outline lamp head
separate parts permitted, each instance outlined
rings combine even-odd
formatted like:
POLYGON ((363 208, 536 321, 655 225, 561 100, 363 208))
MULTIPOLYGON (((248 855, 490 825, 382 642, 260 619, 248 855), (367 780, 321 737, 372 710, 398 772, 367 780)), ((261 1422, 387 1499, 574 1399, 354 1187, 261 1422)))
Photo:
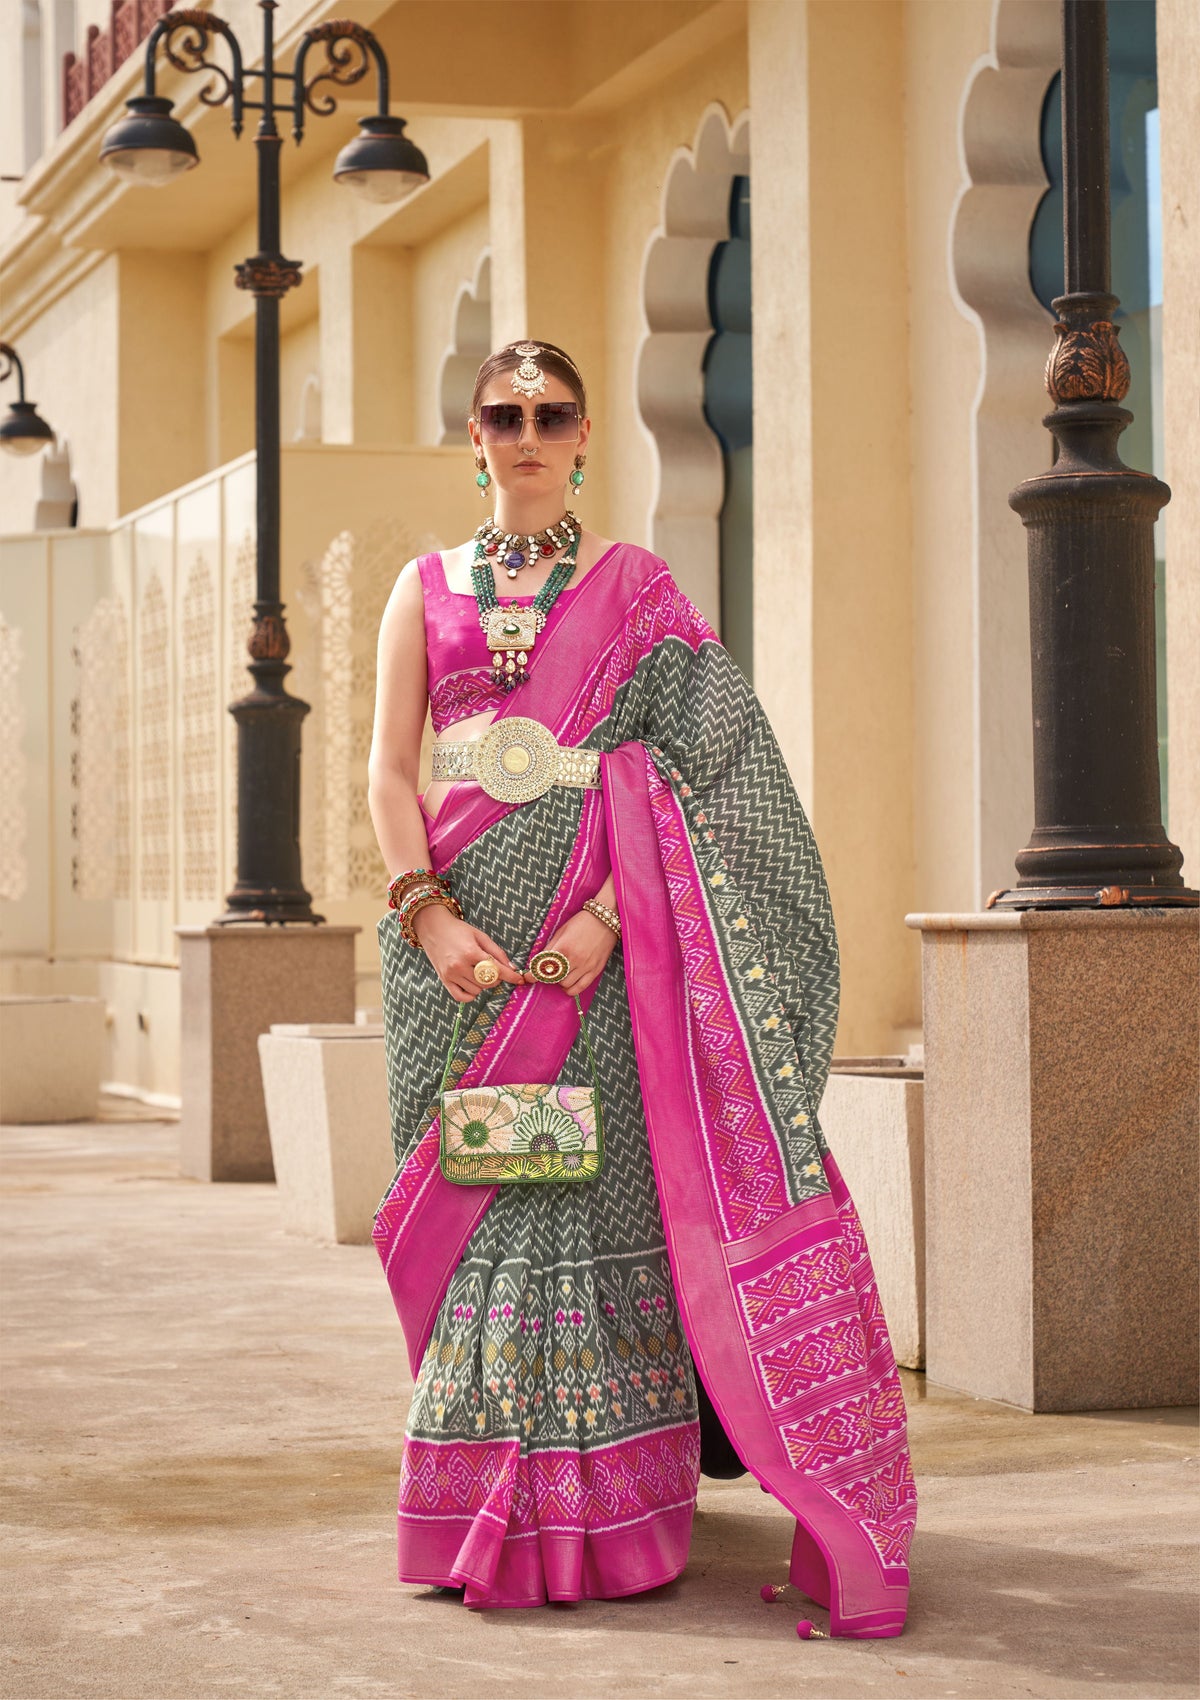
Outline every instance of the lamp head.
POLYGON ((375 204, 398 202, 429 181, 428 164, 422 152, 404 133, 405 120, 386 114, 376 114, 358 120, 360 133, 343 148, 336 159, 333 174, 335 181, 349 185, 375 204))
POLYGON ((138 96, 126 101, 127 115, 116 122, 105 135, 99 158, 120 178, 138 185, 160 187, 200 163, 198 153, 192 134, 172 116, 172 103, 162 96, 138 96))
POLYGON ((12 403, 7 413, 0 422, 0 449, 17 456, 27 456, 35 454, 55 440, 55 433, 49 424, 39 416, 34 403, 22 399, 12 403))

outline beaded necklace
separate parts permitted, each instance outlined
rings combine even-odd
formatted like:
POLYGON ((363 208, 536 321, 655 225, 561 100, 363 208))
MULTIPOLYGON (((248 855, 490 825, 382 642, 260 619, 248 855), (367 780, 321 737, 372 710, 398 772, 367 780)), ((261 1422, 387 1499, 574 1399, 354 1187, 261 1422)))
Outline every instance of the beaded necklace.
POLYGON ((534 534, 504 533, 492 517, 482 523, 475 532, 475 538, 489 558, 499 555, 509 578, 515 578, 519 570, 539 558, 548 558, 577 540, 582 528, 575 514, 568 509, 560 520, 534 534))
POLYGON ((543 628, 549 611, 574 572, 580 537, 576 531, 567 550, 554 567, 547 581, 536 594, 531 607, 521 608, 513 600, 506 609, 497 598, 495 576, 482 542, 476 543, 476 554, 470 570, 481 626, 493 656, 493 675, 509 692, 528 678, 527 663, 537 635, 543 628))

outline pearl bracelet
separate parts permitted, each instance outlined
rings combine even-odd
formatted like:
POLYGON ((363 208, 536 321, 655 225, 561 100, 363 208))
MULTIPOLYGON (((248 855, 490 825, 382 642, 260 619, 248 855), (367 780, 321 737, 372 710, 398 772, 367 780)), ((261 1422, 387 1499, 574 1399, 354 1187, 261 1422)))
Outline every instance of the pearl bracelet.
POLYGON ((582 908, 592 914, 607 926, 620 938, 621 934, 621 924, 617 912, 594 897, 584 901, 582 908))

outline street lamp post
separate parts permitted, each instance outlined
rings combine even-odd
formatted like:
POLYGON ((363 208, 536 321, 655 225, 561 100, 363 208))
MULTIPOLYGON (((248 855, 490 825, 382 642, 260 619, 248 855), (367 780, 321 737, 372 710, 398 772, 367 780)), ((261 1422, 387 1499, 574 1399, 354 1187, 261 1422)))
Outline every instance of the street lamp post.
POLYGON ((18 387, 18 399, 11 404, 0 424, 0 448, 13 455, 26 456, 35 454, 55 440, 55 431, 37 412, 36 405, 26 399, 24 369, 16 349, 7 343, 0 342, 0 383, 15 375, 18 387))
POLYGON ((222 922, 319 923, 301 876, 299 825, 301 723, 309 706, 285 690, 289 642, 280 595, 280 465, 279 302, 302 278, 302 266, 280 252, 280 114, 290 114, 294 141, 302 141, 306 114, 330 115, 337 103, 320 85, 350 86, 361 80, 375 62, 379 110, 358 121, 360 133, 343 148, 334 165, 334 177, 375 201, 398 201, 429 179, 425 156, 404 134, 404 121, 389 114, 389 65, 373 33, 353 21, 330 21, 313 27, 300 39, 290 73, 276 68, 274 57, 274 0, 259 0, 263 32, 261 69, 244 66, 240 45, 229 25, 207 10, 181 9, 165 14, 146 40, 144 93, 127 101, 127 114, 107 133, 100 156, 118 175, 133 183, 160 187, 199 163, 195 140, 172 115, 172 103, 156 94, 155 61, 160 44, 167 62, 182 72, 208 71, 213 79, 199 97, 208 106, 230 105, 233 133, 240 137, 245 110, 258 111, 258 252, 235 267, 236 285, 255 295, 256 478, 257 482, 256 598, 248 647, 254 688, 229 708, 238 726, 238 875, 222 922), (229 71, 208 56, 220 38, 227 46, 229 71), (246 98, 247 79, 257 79, 261 99, 246 98), (314 71, 307 70, 313 49, 322 50, 314 71))
POLYGON ((1198 893, 1182 885, 1182 855, 1162 825, 1156 729, 1153 573, 1155 520, 1171 494, 1162 481, 1123 465, 1116 441, 1133 416, 1120 405, 1129 389, 1129 366, 1111 319, 1119 301, 1111 293, 1106 0, 1063 0, 1062 123, 1063 140, 1065 294, 1054 302, 1056 342, 1046 367, 1046 385, 1056 408, 1043 421, 1056 439, 1052 469, 1019 485, 1009 500, 1027 527, 1032 660, 1035 823, 1029 844, 1016 856, 1018 886, 992 894, 987 906, 1013 909, 1197 905, 1198 893))

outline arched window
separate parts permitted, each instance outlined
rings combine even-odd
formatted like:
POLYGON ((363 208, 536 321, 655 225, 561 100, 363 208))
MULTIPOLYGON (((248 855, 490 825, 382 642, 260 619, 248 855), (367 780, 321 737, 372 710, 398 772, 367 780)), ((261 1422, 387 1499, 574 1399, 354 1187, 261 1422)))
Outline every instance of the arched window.
POLYGON ((708 297, 713 333, 703 360, 705 417, 720 441, 724 464, 724 498, 719 516, 721 634, 723 641, 748 679, 753 680, 753 432, 751 304, 750 178, 739 174, 730 187, 729 239, 716 246, 709 266, 708 297))
POLYGON ((749 368, 749 115, 745 112, 731 125, 722 107, 714 104, 701 117, 693 146, 677 149, 665 173, 659 226, 650 238, 643 263, 642 296, 646 328, 636 361, 638 412, 656 450, 657 472, 649 520, 650 545, 671 562, 683 587, 729 642, 725 619, 727 601, 741 627, 730 648, 748 673, 750 585, 749 368), (741 557, 727 569, 727 539, 736 535, 741 557), (731 457, 739 456, 731 484, 731 457))

